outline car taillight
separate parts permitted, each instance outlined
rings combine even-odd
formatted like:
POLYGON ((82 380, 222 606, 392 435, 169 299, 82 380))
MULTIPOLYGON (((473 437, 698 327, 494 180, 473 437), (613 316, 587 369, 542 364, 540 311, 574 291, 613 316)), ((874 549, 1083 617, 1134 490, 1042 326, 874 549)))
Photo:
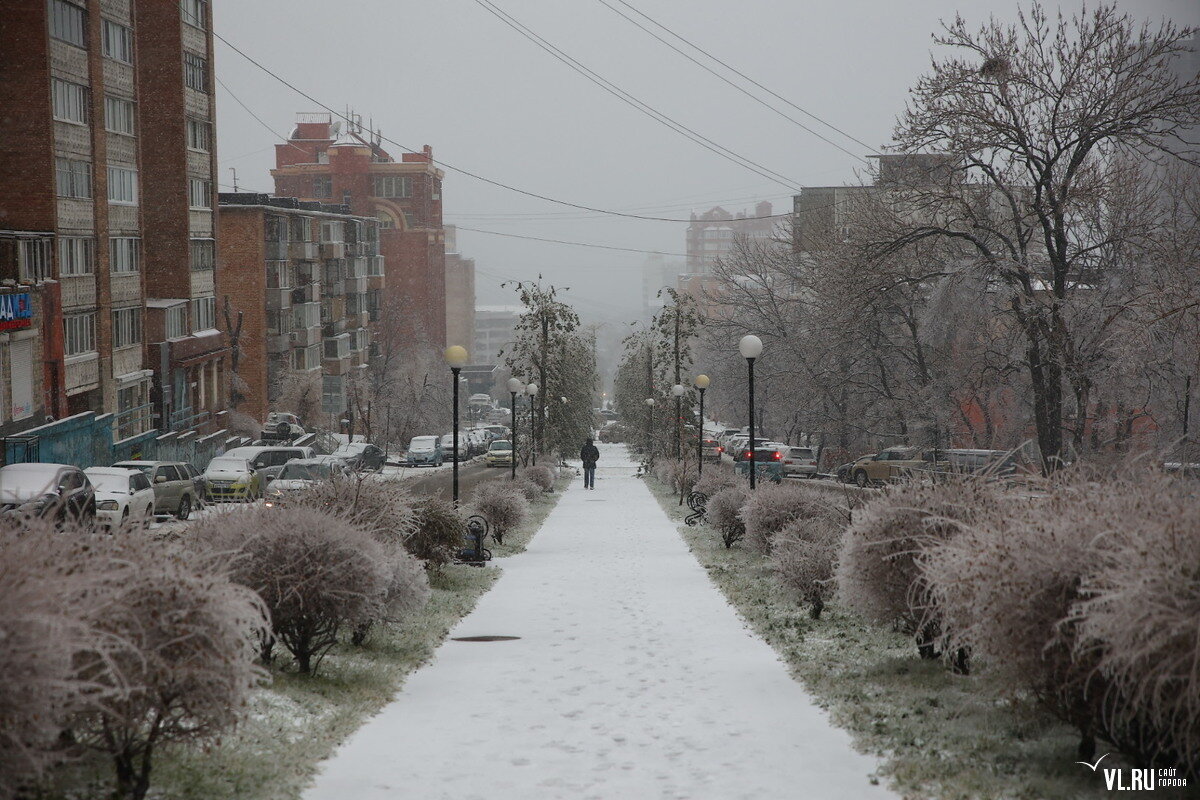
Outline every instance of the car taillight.
POLYGON ((717 448, 717 452, 719 453, 723 453, 725 449, 724 447, 720 446, 717 448))
POLYGON ((773 455, 774 460, 781 460, 781 455, 779 452, 775 452, 773 455))

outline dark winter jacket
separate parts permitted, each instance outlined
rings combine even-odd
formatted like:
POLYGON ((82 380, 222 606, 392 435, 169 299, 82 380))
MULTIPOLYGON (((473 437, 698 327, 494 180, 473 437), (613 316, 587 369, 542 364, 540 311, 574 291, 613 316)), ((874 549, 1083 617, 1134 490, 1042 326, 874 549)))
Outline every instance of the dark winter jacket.
POLYGON ((599 459, 599 452, 597 446, 590 444, 583 446, 580 452, 580 457, 585 467, 594 467, 599 459))

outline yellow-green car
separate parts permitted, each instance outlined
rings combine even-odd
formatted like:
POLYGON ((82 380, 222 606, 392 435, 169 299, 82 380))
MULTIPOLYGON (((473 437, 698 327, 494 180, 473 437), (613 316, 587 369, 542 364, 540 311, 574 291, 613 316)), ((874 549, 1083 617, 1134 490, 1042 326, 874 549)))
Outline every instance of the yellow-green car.
POLYGON ((231 457, 217 457, 210 462, 204 474, 207 486, 207 499, 212 502, 229 501, 250 501, 262 497, 263 493, 262 479, 258 471, 252 467, 247 459, 231 457))
POLYGON ((485 464, 488 467, 503 466, 511 466, 513 458, 513 453, 512 442, 507 440, 499 440, 491 442, 485 456, 485 464))

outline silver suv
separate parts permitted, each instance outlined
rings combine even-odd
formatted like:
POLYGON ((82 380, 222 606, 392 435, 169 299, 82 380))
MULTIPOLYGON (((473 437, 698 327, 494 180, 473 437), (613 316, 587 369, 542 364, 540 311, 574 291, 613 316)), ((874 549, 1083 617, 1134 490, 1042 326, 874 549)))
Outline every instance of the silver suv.
POLYGON ((192 471, 187 463, 179 462, 150 461, 127 461, 114 464, 114 467, 140 470, 149 478, 154 490, 154 507, 157 514, 174 514, 179 520, 186 520, 193 509, 199 507, 202 501, 202 495, 198 494, 192 471))

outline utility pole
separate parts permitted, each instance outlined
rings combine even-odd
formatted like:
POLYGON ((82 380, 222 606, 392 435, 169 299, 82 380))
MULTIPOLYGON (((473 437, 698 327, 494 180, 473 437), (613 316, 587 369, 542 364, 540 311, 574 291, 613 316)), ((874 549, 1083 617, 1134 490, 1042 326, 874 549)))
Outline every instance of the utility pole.
POLYGON ((535 447, 539 442, 544 449, 545 445, 545 432, 544 428, 546 408, 547 372, 549 321, 543 299, 541 313, 541 327, 542 331, 541 354, 539 369, 539 409, 538 418, 535 422, 537 433, 535 437, 535 447))
MULTIPOLYGON (((674 307, 674 386, 681 385, 680 322, 678 299, 676 299, 674 307)), ((674 454, 677 461, 681 458, 681 439, 682 435, 681 424, 682 411, 681 406, 682 398, 676 395, 675 402, 675 409, 674 454)))

